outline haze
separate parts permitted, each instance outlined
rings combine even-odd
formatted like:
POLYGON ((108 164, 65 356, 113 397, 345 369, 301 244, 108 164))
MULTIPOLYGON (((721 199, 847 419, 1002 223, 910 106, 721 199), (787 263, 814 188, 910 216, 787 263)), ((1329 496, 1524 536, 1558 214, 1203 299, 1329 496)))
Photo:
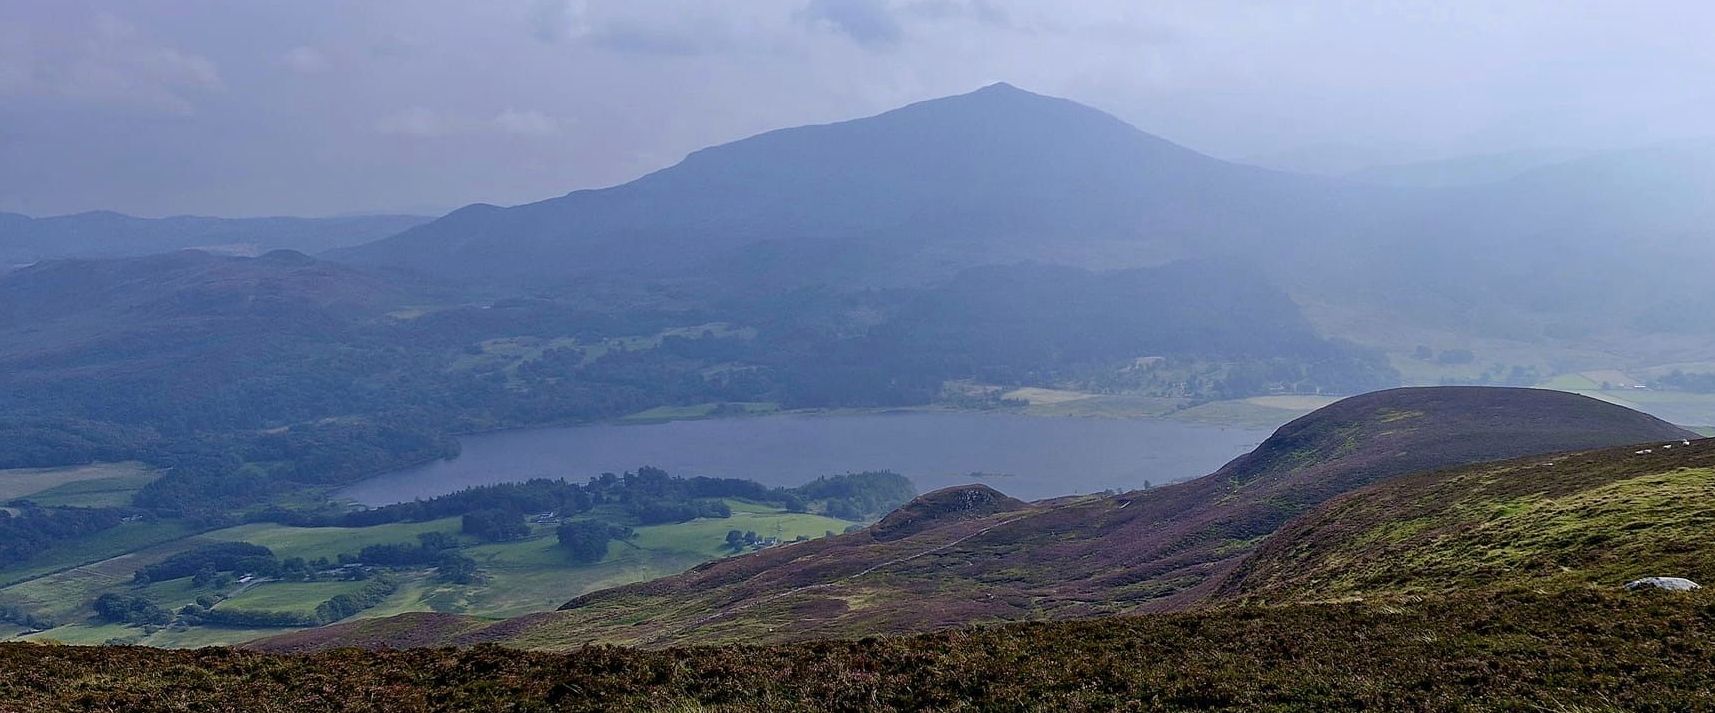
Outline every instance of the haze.
POLYGON ((1697 2, 1122 2, 1039 3, 1002 0, 760 0, 756 2, 622 2, 598 0, 236 3, 232 2, 0 1, 0 210, 40 216, 100 209, 143 215, 327 215, 363 212, 438 214, 470 202, 514 204, 625 181, 674 163, 690 151, 779 127, 846 119, 999 81, 1104 108, 1142 129, 1218 157, 1301 171, 1342 173, 1378 165, 1497 153, 1552 151, 1565 155, 1703 136, 1715 106, 1712 6, 1697 2))

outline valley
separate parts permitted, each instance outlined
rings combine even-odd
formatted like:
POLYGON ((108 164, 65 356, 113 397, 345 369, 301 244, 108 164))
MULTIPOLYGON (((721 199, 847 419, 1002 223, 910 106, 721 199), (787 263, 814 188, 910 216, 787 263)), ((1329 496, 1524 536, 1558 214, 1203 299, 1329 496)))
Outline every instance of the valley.
MULTIPOLYGON (((44 38, 25 63, 0 35, 0 98, 8 121, 73 97, 54 117, 115 112, 80 184, 130 205, 241 204, 252 217, 0 214, 0 710, 1279 710, 1715 710, 1715 412, 1715 143, 1686 137, 1459 153, 1460 144, 1561 141, 1499 111, 1500 95, 1543 93, 1557 58, 1467 104, 1438 80, 1422 95, 1460 110, 1415 130, 1445 146, 1280 152, 1316 103, 1289 82, 1277 89, 1288 102, 1178 125, 1180 138, 1251 134, 1213 154, 1151 133, 1106 110, 999 82, 939 97, 957 71, 915 72, 915 44, 965 22, 1030 38, 1086 33, 986 3, 804 3, 770 29, 708 9, 653 29, 642 5, 538 2, 489 9, 509 40, 462 58, 435 54, 493 39, 473 20, 455 43, 420 43, 448 5, 364 38, 368 13, 323 36, 255 43, 271 56, 218 65, 155 43, 249 34, 132 27, 113 12, 44 38), (793 101, 708 100, 731 67, 708 58, 750 44, 793 101), (375 205, 466 205, 433 217, 370 212, 265 217, 333 185, 375 205), (135 142, 215 186, 118 189, 135 142), (460 107, 459 86, 522 43, 552 71, 484 79, 482 101, 460 107), (230 163, 334 126, 363 131, 266 169, 230 163), (893 58, 886 88, 835 72, 788 77, 831 58, 893 58), (342 85, 422 63, 436 76, 332 103, 342 85), (628 87, 625 68, 674 66, 672 81, 628 87), (233 127, 280 116, 292 125, 246 143, 233 127), (296 83, 252 107, 237 98, 282 76, 296 83), (1423 157, 1337 167, 1341 153, 1423 157), (160 123, 196 140, 132 141, 160 123), (445 191, 485 165, 482 190, 445 191), (570 79, 598 72, 615 80, 597 92, 570 79)), ((1100 40, 1153 47, 1143 79, 1068 81, 1154 123, 1237 100, 1197 75, 1266 75, 1261 65, 1225 66, 1232 47, 1162 65, 1197 28, 1163 9, 1160 28, 1100 40)), ((1325 109, 1354 125, 1412 111, 1409 71, 1325 109)), ((1629 63, 1592 55, 1585 64, 1619 76, 1629 63)), ((1422 55, 1459 70, 1458 44, 1422 55)), ((1443 18, 1464 31, 1497 13, 1443 18)), ((1540 38, 1569 55, 1588 41, 1540 38)))

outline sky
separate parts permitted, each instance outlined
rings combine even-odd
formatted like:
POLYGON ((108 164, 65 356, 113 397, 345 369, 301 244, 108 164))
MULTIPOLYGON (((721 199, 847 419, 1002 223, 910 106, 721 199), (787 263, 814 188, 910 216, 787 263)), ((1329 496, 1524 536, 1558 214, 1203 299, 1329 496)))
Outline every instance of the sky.
POLYGON ((439 213, 472 202, 515 204, 623 182, 674 163, 692 150, 781 127, 852 118, 1001 81, 1105 109, 1146 131, 1223 158, 1320 171, 1506 151, 1619 148, 1715 134, 1715 3, 1542 0, 1406 2, 1358 1, 722 0, 304 0, 271 3, 222 0, 0 0, 0 209, 40 216, 104 208, 142 215, 334 215, 371 212, 439 213))

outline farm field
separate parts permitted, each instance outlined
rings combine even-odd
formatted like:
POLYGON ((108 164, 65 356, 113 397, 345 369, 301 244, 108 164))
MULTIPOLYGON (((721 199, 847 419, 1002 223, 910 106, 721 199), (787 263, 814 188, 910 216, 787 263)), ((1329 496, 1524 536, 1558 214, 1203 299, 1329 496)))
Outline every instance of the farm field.
POLYGON ((678 573, 701 562, 733 554, 723 543, 729 530, 752 531, 763 537, 781 536, 786 542, 799 537, 823 537, 828 531, 839 533, 854 523, 818 515, 787 512, 737 500, 728 500, 732 517, 698 519, 683 523, 637 527, 635 539, 610 542, 607 556, 599 563, 581 566, 569 562, 551 527, 537 526, 531 537, 523 541, 477 545, 462 551, 475 560, 490 580, 479 588, 443 584, 420 595, 430 610, 500 617, 553 609, 571 598, 587 592, 678 573))
POLYGON ((431 532, 459 533, 460 518, 450 517, 430 521, 393 523, 359 528, 337 527, 298 527, 269 523, 248 524, 206 533, 204 537, 211 540, 240 541, 267 547, 281 558, 301 557, 307 560, 322 558, 335 561, 340 554, 355 554, 366 546, 390 544, 417 544, 419 534, 431 532))
MULTIPOLYGON (((123 548, 126 542, 144 543, 133 551, 85 562, 102 548, 56 552, 61 571, 39 572, 0 590, 0 605, 13 605, 62 623, 51 630, 13 636, 22 640, 93 644, 117 641, 164 647, 228 645, 294 630, 289 628, 232 628, 216 626, 141 628, 95 620, 88 604, 104 592, 142 595, 163 608, 175 610, 212 591, 193 587, 189 576, 133 587, 132 578, 137 569, 199 546, 217 542, 246 542, 268 547, 280 558, 333 559, 375 544, 416 544, 418 534, 442 531, 467 544, 458 551, 476 561, 481 581, 468 585, 442 581, 427 567, 396 571, 398 590, 381 603, 356 615, 358 619, 430 611, 502 618, 552 609, 585 592, 676 574, 704 561, 733 554, 724 544, 728 530, 754 531, 761 537, 820 537, 830 531, 840 533, 854 523, 813 514, 795 513, 739 500, 727 500, 733 516, 635 528, 635 538, 612 542, 603 561, 586 565, 573 563, 558 543, 554 525, 536 524, 527 540, 480 544, 461 534, 459 517, 352 528, 315 528, 256 523, 196 534, 159 528, 153 523, 130 523, 121 537, 110 537, 109 548, 123 548)), ((309 612, 336 594, 357 592, 364 582, 316 581, 312 582, 265 582, 233 590, 215 608, 254 611, 309 612)))
POLYGON ((220 602, 215 608, 257 611, 277 611, 301 613, 313 613, 316 606, 337 595, 357 592, 366 583, 358 581, 318 581, 314 582, 266 582, 246 589, 220 602))
POLYGON ((195 533, 196 529, 179 521, 158 520, 126 523, 46 550, 19 565, 0 571, 0 588, 59 572, 132 555, 141 555, 150 548, 180 541, 195 533))
POLYGON ((1178 419, 1214 425, 1268 428, 1274 427, 1339 400, 1339 397, 1331 397, 1307 395, 1254 396, 1246 399, 1209 402, 1175 412, 1172 416, 1178 419))
POLYGON ((41 504, 91 506, 127 503, 130 494, 158 476, 152 470, 140 463, 122 462, 62 467, 0 470, 0 502, 28 498, 41 504), (91 496, 80 502, 75 496, 80 494, 91 496), (108 497, 92 497, 99 494, 108 497))

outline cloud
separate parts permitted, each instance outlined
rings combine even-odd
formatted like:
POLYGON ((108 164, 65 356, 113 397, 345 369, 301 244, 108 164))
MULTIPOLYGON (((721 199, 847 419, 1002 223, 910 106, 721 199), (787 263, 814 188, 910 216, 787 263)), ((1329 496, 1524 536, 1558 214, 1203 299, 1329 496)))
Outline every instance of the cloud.
POLYGON ((556 135, 561 132, 561 122, 552 116, 541 111, 507 108, 485 120, 466 115, 454 114, 419 106, 415 106, 379 117, 371 127, 380 134, 414 139, 434 139, 458 136, 495 135, 526 137, 544 137, 556 135))
POLYGON ((491 123, 493 127, 505 133, 523 136, 548 136, 558 133, 560 129, 559 122, 552 117, 538 111, 519 111, 509 108, 497 114, 491 123))
POLYGON ((374 122, 374 128, 377 132, 388 135, 422 139, 445 136, 455 133, 459 130, 458 122, 438 112, 421 106, 409 108, 381 117, 374 122))
POLYGON ((581 17, 585 7, 580 3, 574 5, 573 0, 532 0, 528 8, 528 18, 531 35, 539 41, 549 44, 558 44, 581 32, 581 17))
POLYGON ((324 72, 332 68, 332 64, 324 54, 315 48, 307 46, 300 46, 287 51, 281 58, 281 62, 290 69, 301 74, 316 74, 324 72))
POLYGON ((874 49, 892 48, 900 44, 905 32, 892 11, 883 0, 811 0, 802 11, 802 16, 811 26, 831 30, 848 37, 860 45, 874 49))
POLYGON ((83 102, 117 105, 169 114, 194 114, 194 98, 201 94, 225 89, 216 64, 207 58, 155 41, 122 17, 109 13, 99 13, 81 20, 40 29, 32 35, 10 35, 0 42, 0 92, 70 99, 83 102))

